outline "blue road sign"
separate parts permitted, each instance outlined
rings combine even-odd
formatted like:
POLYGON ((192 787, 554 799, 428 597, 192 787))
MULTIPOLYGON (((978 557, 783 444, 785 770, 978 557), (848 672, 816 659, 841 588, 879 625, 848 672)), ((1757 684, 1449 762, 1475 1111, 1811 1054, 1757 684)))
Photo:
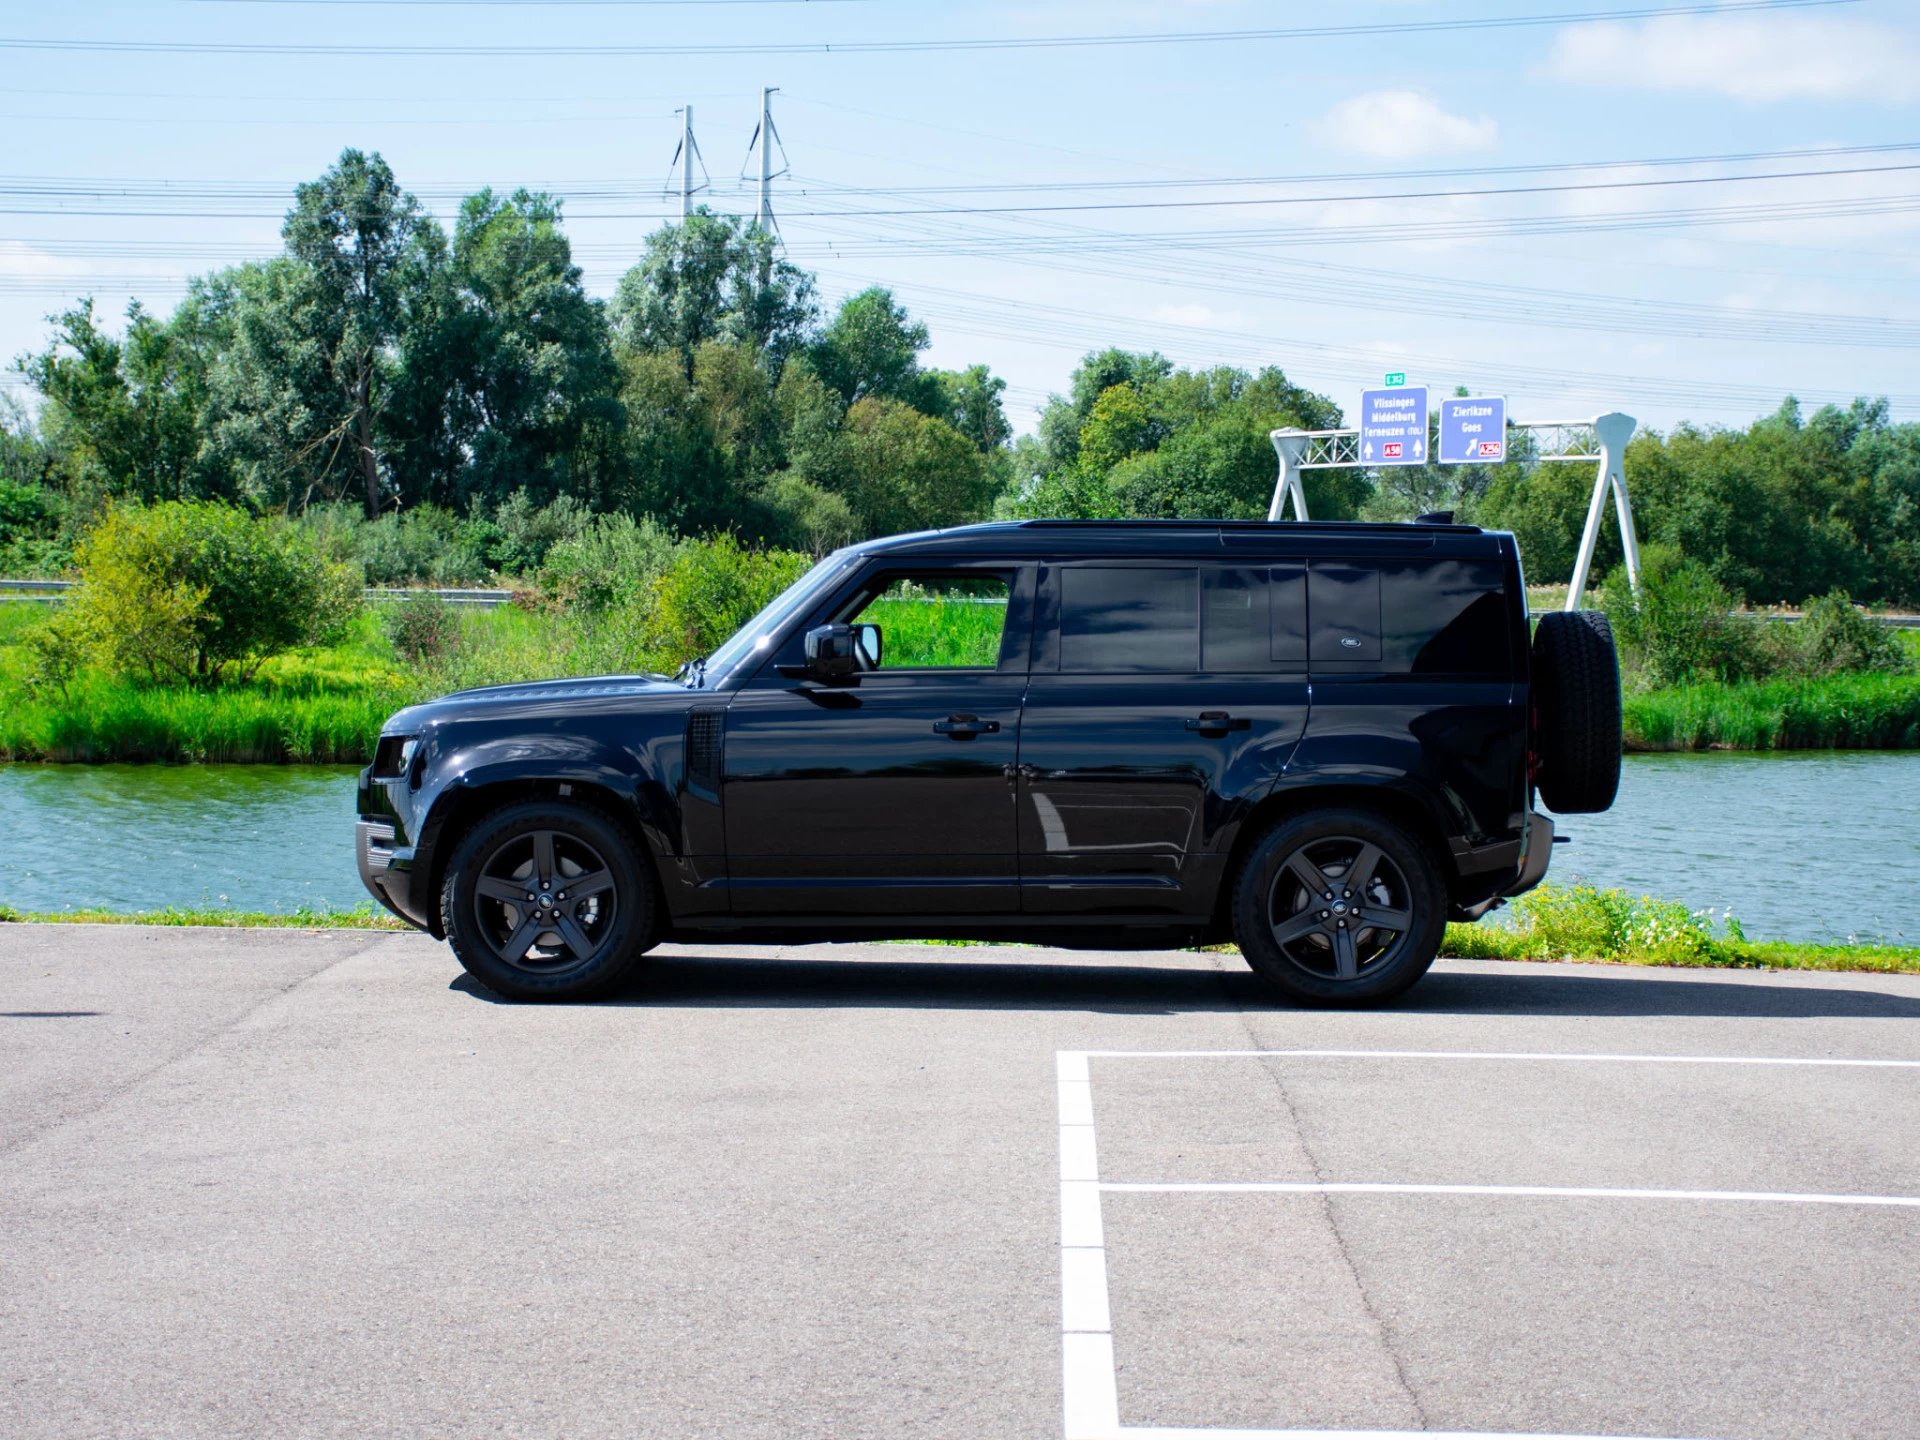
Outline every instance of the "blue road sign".
POLYGON ((1370 466, 1426 463, 1429 414, 1428 389, 1423 386, 1362 390, 1360 399, 1359 456, 1361 464, 1370 466))
POLYGON ((1474 463, 1498 463, 1506 459, 1506 403, 1503 397, 1451 397, 1441 400, 1439 411, 1437 458, 1441 464, 1474 463))

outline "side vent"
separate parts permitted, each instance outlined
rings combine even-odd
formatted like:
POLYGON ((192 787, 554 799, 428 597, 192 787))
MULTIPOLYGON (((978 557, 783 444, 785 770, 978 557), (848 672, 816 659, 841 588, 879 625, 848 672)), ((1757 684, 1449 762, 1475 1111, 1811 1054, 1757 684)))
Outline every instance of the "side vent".
POLYGON ((717 802, 722 761, 724 714, 721 710, 695 710, 688 717, 686 738, 686 783, 688 791, 717 802))

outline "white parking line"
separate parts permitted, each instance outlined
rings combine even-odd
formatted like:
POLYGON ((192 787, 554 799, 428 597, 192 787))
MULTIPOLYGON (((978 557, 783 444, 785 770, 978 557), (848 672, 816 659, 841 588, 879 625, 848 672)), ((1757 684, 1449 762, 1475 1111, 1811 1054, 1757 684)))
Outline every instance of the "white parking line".
POLYGON ((1148 1051, 1098 1050, 1059 1053, 1076 1055, 1082 1061, 1081 1078, 1088 1078, 1084 1062, 1091 1058, 1146 1059, 1296 1058, 1325 1058, 1635 1063, 1811 1067, 1880 1068, 1920 1069, 1920 1060, 1831 1058, 1690 1056, 1684 1055, 1574 1052, 1503 1052, 1329 1049, 1284 1049, 1280 1050, 1226 1050, 1148 1051))
POLYGON ((1241 1193, 1397 1194, 1842 1205, 1920 1208, 1920 1197, 1767 1192, 1356 1182, 1100 1182, 1089 1059, 1215 1059, 1219 1058, 1492 1061, 1920 1069, 1920 1060, 1587 1053, 1295 1049, 1291 1050, 1063 1051, 1057 1053, 1060 1158, 1063 1398, 1065 1440, 1603 1440, 1599 1437, 1541 1433, 1361 1431, 1155 1427, 1124 1427, 1120 1425, 1100 1197, 1102 1193, 1241 1193))
POLYGON ((1347 1182, 1102 1182, 1095 1188, 1102 1192, 1149 1193, 1184 1193, 1428 1194, 1433 1195, 1588 1198, 1815 1204, 1920 1208, 1920 1197, 1805 1193, 1492 1185, 1347 1182))

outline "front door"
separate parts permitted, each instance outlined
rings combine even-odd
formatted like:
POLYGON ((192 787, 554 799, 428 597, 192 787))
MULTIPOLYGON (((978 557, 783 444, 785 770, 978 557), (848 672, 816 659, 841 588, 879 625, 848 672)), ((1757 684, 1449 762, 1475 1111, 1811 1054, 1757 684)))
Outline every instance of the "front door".
POLYGON ((1025 684, 1030 583, 1012 566, 874 567, 816 619, 880 625, 881 663, 842 683, 829 684, 779 673, 785 652, 736 694, 728 709, 724 746, 723 799, 733 912, 744 915, 941 917, 1019 911, 1014 775, 1025 684))

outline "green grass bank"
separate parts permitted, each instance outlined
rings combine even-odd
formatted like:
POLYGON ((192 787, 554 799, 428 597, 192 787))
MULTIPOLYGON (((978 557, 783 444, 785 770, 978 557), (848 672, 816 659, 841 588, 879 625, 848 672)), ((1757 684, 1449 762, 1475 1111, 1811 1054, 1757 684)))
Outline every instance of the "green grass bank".
POLYGON ((1625 748, 1631 752, 1709 750, 1920 749, 1920 674, 1845 673, 1811 679, 1776 679, 1739 682, 1708 682, 1627 694, 1624 701, 1625 748))
MULTIPOLYGON (((1731 922, 1720 926, 1674 902, 1632 897, 1622 891, 1549 884, 1514 903, 1508 923, 1448 926, 1441 954, 1453 958, 1603 963, 1694 968, 1726 968, 1920 974, 1920 947, 1751 941, 1731 922)), ((368 904, 351 910, 272 913, 176 908, 144 912, 84 911, 31 913, 0 906, 0 923, 74 923, 243 928, 404 930, 402 922, 368 904)))

